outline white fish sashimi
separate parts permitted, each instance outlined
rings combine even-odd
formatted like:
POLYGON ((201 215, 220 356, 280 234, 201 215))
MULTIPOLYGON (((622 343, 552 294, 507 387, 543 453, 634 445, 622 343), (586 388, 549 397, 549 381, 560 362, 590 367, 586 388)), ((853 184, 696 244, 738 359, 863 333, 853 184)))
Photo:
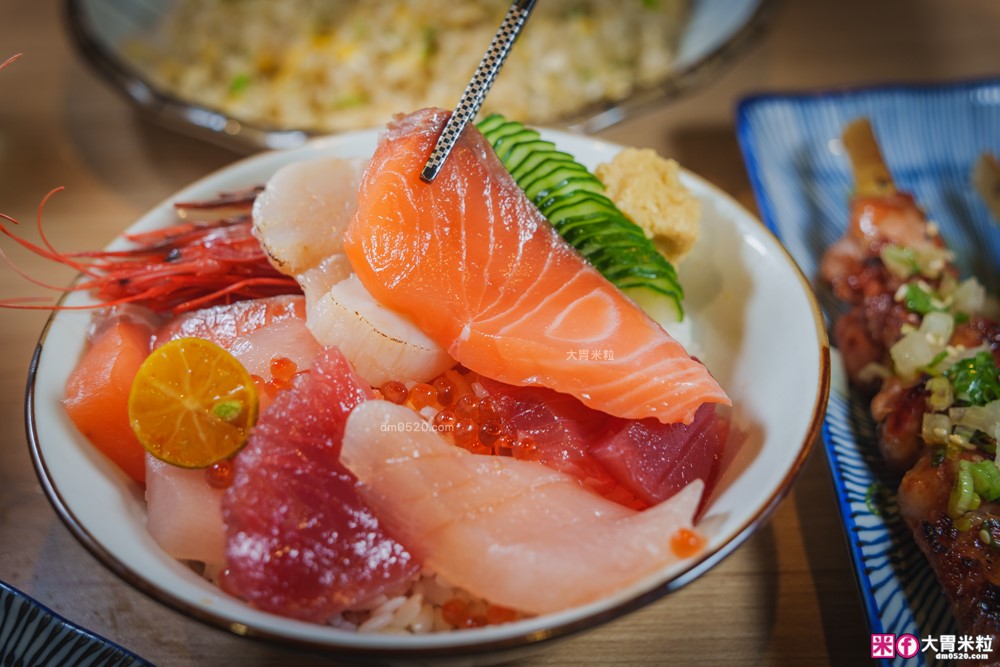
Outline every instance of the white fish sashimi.
POLYGON ((339 347, 363 379, 376 387, 389 380, 416 382, 429 380, 453 365, 454 361, 443 349, 405 318, 381 306, 351 274, 351 269, 343 250, 343 233, 357 209, 357 194, 364 166, 364 161, 333 158, 321 158, 287 165, 274 174, 257 199, 253 210, 254 232, 278 269, 297 280, 306 297, 306 325, 321 344, 339 347))
POLYGON ((389 380, 422 381, 431 379, 454 365, 454 360, 440 347, 408 320, 379 304, 365 289, 354 275, 331 288, 320 300, 310 314, 309 326, 320 343, 327 346, 336 346, 352 363, 357 373, 372 386, 379 386, 389 380))
POLYGON ((212 487, 207 483, 204 469, 186 469, 163 462, 146 453, 146 475, 147 529, 156 542, 172 557, 177 559, 199 561, 211 566, 219 566, 225 563, 225 536, 221 504, 224 491, 212 487))
POLYGON ((370 401, 356 407, 347 421, 340 461, 361 481, 360 492, 386 526, 423 562, 446 580, 494 603, 533 613, 553 612, 600 599, 679 560, 670 547, 671 538, 679 529, 691 527, 703 485, 695 481, 669 500, 640 513, 589 492, 574 479, 538 463, 503 457, 473 455, 447 443, 410 409, 383 401, 370 401))
POLYGON ((286 319, 239 336, 228 347, 228 351, 253 375, 257 375, 265 379, 271 379, 271 362, 277 357, 290 360, 299 369, 307 369, 322 348, 303 321, 298 319, 286 319))

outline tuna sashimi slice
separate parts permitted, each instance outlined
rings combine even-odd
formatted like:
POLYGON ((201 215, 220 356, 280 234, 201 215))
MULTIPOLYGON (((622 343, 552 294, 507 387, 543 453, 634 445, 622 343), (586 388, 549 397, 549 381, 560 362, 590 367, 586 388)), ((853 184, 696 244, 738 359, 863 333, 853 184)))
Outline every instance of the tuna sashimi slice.
POLYGON ((692 359, 676 341, 566 243, 517 186, 484 137, 472 126, 466 127, 434 183, 423 183, 418 176, 449 115, 447 111, 426 109, 398 119, 384 134, 362 181, 357 212, 345 235, 345 252, 362 283, 379 302, 408 317, 463 365, 484 375, 516 385, 542 385, 577 397, 590 407, 625 418, 655 417, 663 423, 690 422, 702 402, 729 403, 728 397, 702 364, 692 359))
POLYGON ((605 497, 635 509, 643 509, 651 503, 638 497, 624 485, 614 478, 591 453, 591 443, 607 440, 629 422, 589 408, 574 397, 543 387, 521 387, 482 377, 479 381, 490 397, 495 413, 503 423, 514 430, 519 441, 530 437, 535 446, 530 458, 576 478, 585 486, 605 497))
POLYGON ((340 459, 361 480, 360 492, 386 526, 401 538, 418 558, 448 581, 494 603, 533 613, 549 613, 597 600, 639 580, 678 560, 671 548, 671 539, 679 529, 690 528, 703 485, 696 481, 668 501, 639 513, 584 489, 573 478, 536 462, 471 454, 447 443, 410 409, 383 401, 369 401, 355 408, 348 419, 340 459))
POLYGON ((409 552, 389 535, 356 491, 356 479, 337 461, 348 412, 373 396, 369 387, 357 378, 347 361, 335 347, 322 352, 309 372, 296 377, 291 388, 279 393, 254 430, 249 442, 237 459, 235 480, 224 495, 223 508, 226 531, 227 571, 222 582, 224 588, 261 609, 304 620, 322 622, 338 612, 406 582, 419 568, 409 552))
POLYGON ((618 483, 647 503, 656 504, 672 496, 693 480, 700 479, 706 484, 705 502, 710 495, 718 478, 725 445, 729 432, 729 420, 717 415, 715 405, 705 404, 699 408, 691 424, 665 424, 648 419, 624 424, 613 436, 594 443, 588 451, 618 483))
POLYGON ((616 502, 638 509, 660 503, 698 478, 705 483, 705 502, 715 486, 729 429, 729 420, 717 413, 715 404, 702 404, 691 424, 664 424, 654 419, 630 420, 614 417, 587 407, 574 397, 545 388, 515 386, 482 377, 480 383, 490 397, 497 416, 516 431, 518 438, 530 437, 535 444, 535 460, 575 477, 585 486, 616 502))

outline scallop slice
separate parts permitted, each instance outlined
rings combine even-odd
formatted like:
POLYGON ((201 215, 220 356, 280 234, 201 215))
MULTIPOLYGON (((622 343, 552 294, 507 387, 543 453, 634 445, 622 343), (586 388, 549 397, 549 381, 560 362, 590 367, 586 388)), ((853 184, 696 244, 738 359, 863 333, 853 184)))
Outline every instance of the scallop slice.
POLYGON ((407 319, 377 302, 367 291, 356 276, 352 275, 334 286, 310 308, 307 323, 315 338, 323 345, 338 347, 363 379, 373 386, 379 386, 389 380, 398 380, 406 383, 430 380, 455 364, 451 356, 407 319))

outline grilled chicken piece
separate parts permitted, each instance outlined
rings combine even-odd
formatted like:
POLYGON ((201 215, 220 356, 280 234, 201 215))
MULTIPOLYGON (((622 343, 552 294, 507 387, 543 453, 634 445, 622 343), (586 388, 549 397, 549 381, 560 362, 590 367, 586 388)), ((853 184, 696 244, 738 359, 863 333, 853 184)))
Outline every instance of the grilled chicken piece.
MULTIPOLYGON (((962 531, 955 527, 948 514, 949 497, 954 483, 958 461, 944 460, 936 467, 932 465, 932 454, 929 450, 904 477, 899 487, 897 499, 901 515, 912 532, 919 547, 925 555, 950 602, 964 634, 1000 636, 1000 506, 986 503, 974 512, 969 530, 962 531)), ((973 453, 964 456, 972 460, 981 458, 973 453)))
MULTIPOLYGON (((933 291, 940 289, 942 278, 957 278, 958 272, 936 230, 910 196, 897 191, 867 121, 858 121, 846 128, 843 139, 853 163, 856 195, 851 207, 851 221, 843 237, 828 249, 820 264, 821 276, 851 309, 834 324, 834 337, 853 387, 872 397, 871 412, 877 423, 878 447, 890 470, 903 476, 897 498, 900 512, 946 593, 964 633, 1000 637, 1000 503, 986 503, 961 518, 963 531, 949 517, 949 502, 961 458, 981 461, 983 454, 974 449, 936 461, 934 451, 922 441, 923 415, 929 410, 925 376, 906 382, 897 377, 871 372, 876 366, 891 367, 890 348, 902 337, 905 325, 919 325, 921 318, 895 298, 904 281, 886 265, 886 246, 892 245, 931 259, 937 265, 921 267, 921 277, 933 291)), ((1000 324, 979 314, 956 326, 949 344, 971 348, 987 344, 1000 365, 1000 324)))

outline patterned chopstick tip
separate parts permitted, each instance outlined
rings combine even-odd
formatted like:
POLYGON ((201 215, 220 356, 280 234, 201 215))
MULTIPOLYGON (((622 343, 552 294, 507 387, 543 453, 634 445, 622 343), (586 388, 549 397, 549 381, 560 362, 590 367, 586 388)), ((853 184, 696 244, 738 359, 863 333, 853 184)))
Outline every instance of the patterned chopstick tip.
POLYGON ((429 183, 434 180, 457 141, 466 124, 475 118, 486 96, 533 7, 536 0, 514 2, 508 11, 498 31, 440 135, 430 156, 420 175, 421 180, 429 183))

